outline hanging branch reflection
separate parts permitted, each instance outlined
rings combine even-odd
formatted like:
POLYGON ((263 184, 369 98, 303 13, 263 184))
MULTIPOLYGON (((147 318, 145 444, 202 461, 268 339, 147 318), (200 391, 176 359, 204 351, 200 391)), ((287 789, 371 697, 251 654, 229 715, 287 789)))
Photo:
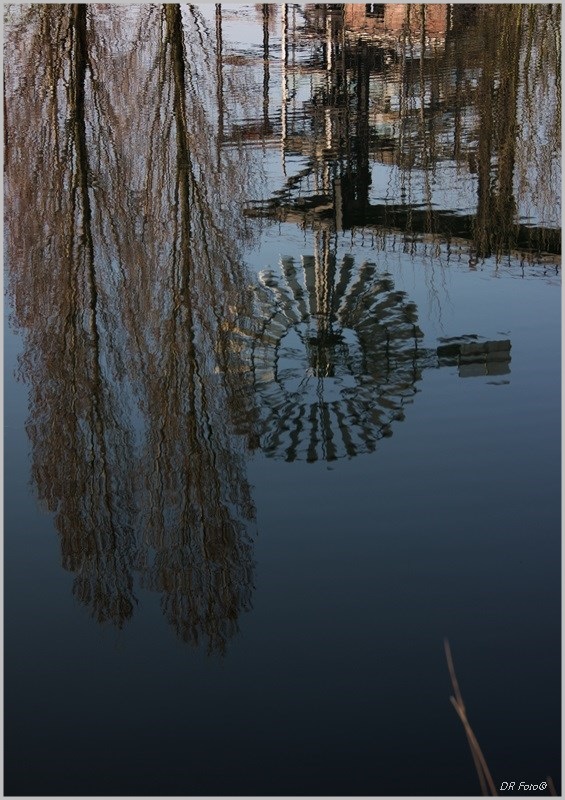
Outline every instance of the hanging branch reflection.
POLYGON ((31 43, 31 54, 40 46, 45 56, 37 65, 30 57, 25 74, 27 91, 21 101, 12 97, 13 119, 8 121, 15 147, 7 164, 7 195, 15 201, 8 219, 10 261, 14 259, 9 283, 16 302, 16 320, 27 328, 26 349, 21 362, 21 374, 31 382, 30 413, 27 429, 33 447, 32 472, 41 499, 56 515, 64 567, 75 573, 73 591, 97 619, 121 626, 133 613, 134 524, 133 515, 132 439, 125 423, 127 408, 121 386, 123 364, 113 322, 109 296, 112 291, 95 251, 92 151, 87 129, 85 91, 93 77, 89 54, 88 6, 78 6, 35 10, 36 38, 31 43))
POLYGON ((223 651, 242 611, 250 608, 253 566, 249 527, 255 515, 243 464, 247 437, 253 434, 253 413, 244 371, 227 344, 223 326, 249 314, 245 273, 236 243, 246 240, 245 221, 238 222, 239 204, 246 188, 247 160, 235 147, 217 152, 218 107, 201 79, 215 61, 214 41, 197 9, 171 6, 126 9, 79 5, 35 7, 25 11, 25 24, 14 30, 14 42, 26 42, 13 73, 6 74, 9 148, 6 167, 8 285, 14 308, 12 322, 23 329, 25 345, 20 372, 32 391, 27 429, 32 443, 32 474, 40 497, 55 516, 65 567, 75 573, 75 593, 99 620, 121 625, 134 613, 136 572, 144 586, 162 593, 164 613, 183 640, 207 642, 209 650, 223 651), (234 433, 230 417, 244 421, 245 437, 234 433), (137 100, 123 109, 124 91, 137 100))
MULTIPOLYGON (((162 313, 151 333, 156 342, 154 370, 146 373, 147 421, 147 445, 142 459, 156 466, 145 475, 145 489, 151 501, 147 506, 147 543, 154 556, 144 576, 144 585, 162 592, 165 613, 183 640, 196 642, 203 634, 212 649, 220 649, 235 627, 239 612, 250 607, 252 561, 250 540, 245 536, 246 524, 253 516, 253 507, 243 468, 243 450, 235 451, 225 410, 235 404, 245 418, 249 411, 240 400, 244 372, 233 369, 220 322, 235 321, 245 307, 244 276, 233 242, 234 215, 230 216, 231 230, 226 227, 221 206, 226 202, 225 174, 215 175, 212 169, 216 155, 204 100, 197 96, 197 84, 180 6, 165 6, 162 13, 163 42, 159 55, 162 80, 157 108, 173 122, 164 141, 161 133, 150 145, 151 153, 165 153, 153 166, 163 213, 172 208, 170 252, 154 255, 168 281, 157 284, 162 313), (147 412, 158 406, 159 414, 147 412)), ((159 241, 150 221, 146 230, 147 246, 159 241)), ((147 185, 147 202, 152 193, 147 185)))

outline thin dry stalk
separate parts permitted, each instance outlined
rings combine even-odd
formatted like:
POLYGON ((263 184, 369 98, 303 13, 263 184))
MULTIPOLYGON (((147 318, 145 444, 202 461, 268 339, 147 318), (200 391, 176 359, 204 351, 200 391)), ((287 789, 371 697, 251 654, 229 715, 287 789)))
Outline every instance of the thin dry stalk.
POLYGON ((449 643, 445 638, 444 645, 448 667, 455 696, 451 696, 450 700, 456 711, 463 725, 466 734, 481 786, 482 795, 488 796, 490 791, 490 796, 497 796, 496 788, 489 769, 481 749, 467 718, 465 706, 459 687, 455 671, 449 643))

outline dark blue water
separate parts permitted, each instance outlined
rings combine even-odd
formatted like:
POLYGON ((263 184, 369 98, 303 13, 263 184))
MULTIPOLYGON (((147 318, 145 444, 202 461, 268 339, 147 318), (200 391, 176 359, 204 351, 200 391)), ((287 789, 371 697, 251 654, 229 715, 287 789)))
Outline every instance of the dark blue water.
POLYGON ((5 198, 5 794, 10 795, 478 795, 480 786, 461 722, 449 700, 452 690, 443 645, 448 637, 467 713, 495 781, 560 782, 561 492, 559 151, 555 148, 559 70, 555 58, 559 19, 548 6, 508 6, 496 23, 517 40, 492 37, 494 11, 470 9, 429 16, 398 29, 394 5, 357 41, 359 19, 318 7, 195 7, 41 7, 7 11, 5 198))

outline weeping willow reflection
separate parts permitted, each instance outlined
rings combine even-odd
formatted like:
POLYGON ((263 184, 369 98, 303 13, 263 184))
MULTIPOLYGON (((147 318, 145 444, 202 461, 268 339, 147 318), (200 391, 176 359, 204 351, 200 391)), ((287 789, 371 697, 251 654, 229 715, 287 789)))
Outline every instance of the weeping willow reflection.
POLYGON ((519 251, 532 260, 560 255, 560 12, 557 6, 488 5, 478 6, 395 4, 372 5, 306 6, 303 21, 292 28, 284 12, 280 21, 284 38, 298 45, 307 37, 320 45, 283 59, 282 147, 289 156, 300 152, 307 165, 298 173, 288 175, 285 185, 268 201, 249 212, 292 221, 307 211, 310 219, 331 221, 335 230, 366 228, 403 233, 407 241, 465 242, 472 261, 519 251), (298 91, 304 69, 310 73, 310 95, 298 91))
MULTIPOLYGON (((559 134, 560 125, 559 110, 558 40, 556 36, 559 19, 556 9, 549 7, 537 12, 530 6, 504 6, 496 12, 496 26, 488 23, 492 20, 483 13, 479 18, 478 33, 481 40, 482 66, 478 89, 478 142, 477 153, 478 201, 474 232, 474 241, 478 258, 516 248, 519 233, 515 225, 518 209, 516 194, 517 161, 521 158, 522 181, 526 182, 527 161, 532 155, 532 149, 520 147, 526 129, 535 141, 549 121, 548 127, 537 142, 538 173, 534 180, 540 181, 537 191, 539 213, 558 224, 554 209, 547 207, 554 178, 560 146, 553 137, 559 134), (533 106, 531 98, 535 83, 541 79, 541 69, 546 75, 546 89, 556 116, 549 120, 541 120, 537 103, 533 106), (554 86, 547 82, 547 72, 553 73, 554 86)), ((543 250, 551 246, 550 237, 543 227, 539 231, 538 247, 543 250)))
POLYGON ((27 426, 32 446, 32 472, 39 496, 55 517, 65 568, 75 573, 74 592, 99 620, 121 625, 134 613, 136 572, 144 586, 162 593, 164 613, 180 636, 190 642, 206 641, 210 650, 223 650, 241 612, 250 607, 253 569, 250 527, 255 514, 244 470, 245 438, 234 433, 230 418, 244 419, 247 436, 253 427, 244 369, 236 369, 220 322, 234 325, 249 312, 248 283, 237 247, 248 234, 236 211, 248 184, 246 154, 217 147, 218 95, 208 91, 216 52, 214 38, 197 9, 171 5, 121 9, 105 6, 62 5, 23 8, 7 36, 13 52, 6 65, 8 143, 5 186, 8 287, 13 305, 12 322, 22 328, 25 345, 20 374, 30 387, 30 415, 27 426), (123 105, 124 93, 137 101, 123 105))
MULTIPOLYGON (((160 176, 168 182, 158 185, 157 194, 165 203, 159 218, 165 218, 167 204, 172 208, 172 251, 162 265, 169 272, 167 314, 150 333, 157 341, 166 337, 156 351, 155 371, 145 374, 148 406, 159 408, 159 414, 148 413, 147 447, 142 458, 155 466, 146 476, 148 545, 156 553, 144 576, 145 584, 164 593, 166 614, 182 637, 193 642, 203 630, 213 646, 218 647, 235 626, 239 610, 250 606, 251 554, 244 523, 254 515, 249 489, 243 478, 243 465, 235 450, 224 408, 237 406, 247 416, 249 412, 240 399, 245 372, 233 368, 226 338, 221 335, 220 321, 235 320, 246 308, 244 275, 231 238, 236 230, 236 206, 232 215, 226 215, 232 227, 228 230, 217 202, 227 203, 225 178, 205 172, 214 155, 203 106, 188 105, 189 87, 199 81, 190 65, 194 63, 184 52, 183 18, 179 6, 164 7, 164 43, 160 67, 164 90, 157 105, 174 120, 169 136, 150 143, 152 153, 163 147, 171 156, 160 176), (199 164, 193 155, 195 141, 211 148, 199 164)), ((149 231, 148 240, 157 244, 156 231, 149 231)))
POLYGON ((380 438, 392 436, 392 425, 404 419, 406 406, 412 402, 424 369, 457 365, 459 377, 507 375, 509 371, 511 341, 507 340, 488 341, 474 334, 442 339, 438 348, 423 348, 416 307, 403 292, 395 289, 392 276, 367 261, 357 267, 349 254, 338 263, 335 252, 335 239, 324 230, 314 233, 314 255, 303 255, 298 264, 293 257, 282 258, 278 269, 263 270, 256 288, 256 316, 261 322, 260 330, 233 329, 232 334, 237 354, 246 353, 252 367, 259 414, 259 447, 268 455, 286 460, 328 461, 374 451, 380 438))
POLYGON ((134 607, 133 572, 135 559, 134 522, 133 437, 127 423, 128 407, 122 344, 111 295, 115 287, 115 275, 105 269, 96 252, 96 238, 99 233, 98 207, 92 191, 94 161, 86 117, 85 90, 93 75, 88 60, 86 6, 29 10, 26 31, 34 31, 29 45, 33 60, 22 66, 20 78, 21 96, 13 94, 8 105, 9 150, 6 166, 6 180, 9 283, 15 306, 15 321, 26 328, 26 345, 20 372, 31 384, 30 415, 27 427, 33 449, 32 473, 41 499, 56 514, 64 567, 75 573, 74 593, 100 621, 110 620, 119 626, 131 616, 134 607), (38 52, 44 57, 35 62, 38 52))

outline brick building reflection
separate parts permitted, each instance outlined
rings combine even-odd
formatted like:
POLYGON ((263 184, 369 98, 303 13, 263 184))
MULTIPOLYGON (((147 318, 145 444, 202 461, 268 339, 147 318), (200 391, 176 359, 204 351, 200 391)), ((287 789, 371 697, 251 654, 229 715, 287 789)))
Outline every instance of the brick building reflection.
POLYGON ((415 34, 419 33, 424 25, 427 37, 443 38, 449 28, 451 17, 451 4, 412 4, 408 3, 390 4, 371 4, 353 3, 343 5, 343 15, 345 28, 349 34, 359 34, 373 37, 389 33, 396 34, 407 30, 415 34))
MULTIPOLYGON (((475 7, 440 4, 306 4, 299 22, 295 6, 280 6, 281 50, 272 50, 270 27, 275 11, 264 12, 263 81, 263 117, 244 120, 232 130, 225 129, 225 141, 255 141, 280 150, 285 181, 275 193, 250 206, 249 213, 283 220, 294 219, 306 211, 338 230, 359 228, 400 232, 407 238, 460 245, 469 253, 469 263, 510 252, 529 258, 558 263, 561 249, 560 221, 552 219, 557 204, 556 171, 548 148, 543 181, 523 183, 532 153, 518 135, 518 107, 522 108, 521 126, 535 131, 540 124, 537 104, 524 100, 531 96, 538 77, 533 66, 528 72, 519 55, 523 47, 537 47, 553 24, 551 12, 526 19, 518 7, 506 6, 495 14, 501 36, 493 35, 494 11, 475 7), (472 30, 471 47, 463 63, 459 55, 461 31, 472 30), (537 205, 536 214, 523 214, 532 197, 537 205), (388 177, 374 170, 380 165, 389 167, 388 177), (280 69, 280 85, 273 79, 280 69)), ((552 75, 558 67, 554 57, 548 66, 552 75)))

